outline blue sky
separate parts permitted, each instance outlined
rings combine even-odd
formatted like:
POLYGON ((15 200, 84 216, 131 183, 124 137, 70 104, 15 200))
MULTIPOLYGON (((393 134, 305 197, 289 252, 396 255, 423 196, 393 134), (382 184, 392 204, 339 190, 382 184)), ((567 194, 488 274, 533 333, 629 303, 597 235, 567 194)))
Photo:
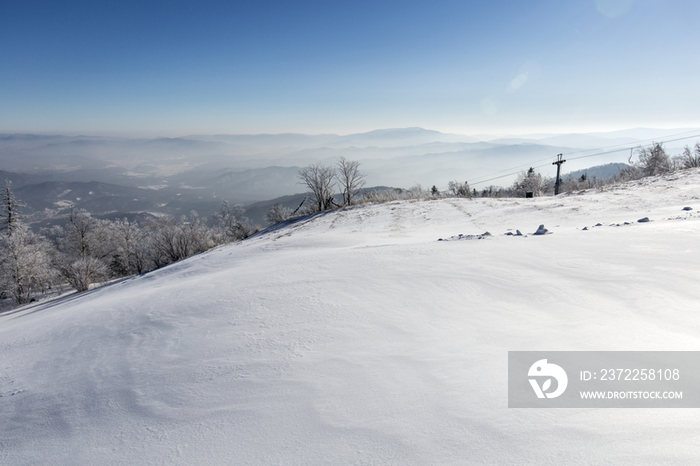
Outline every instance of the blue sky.
POLYGON ((176 136, 194 133, 350 133, 382 128, 415 126, 462 134, 590 131, 636 127, 700 127, 700 27, 700 3, 695 1, 628 0, 510 1, 396 1, 315 2, 311 1, 147 2, 114 1, 38 2, 30 1, 4 2, 0 8, 0 132, 72 133, 176 136))

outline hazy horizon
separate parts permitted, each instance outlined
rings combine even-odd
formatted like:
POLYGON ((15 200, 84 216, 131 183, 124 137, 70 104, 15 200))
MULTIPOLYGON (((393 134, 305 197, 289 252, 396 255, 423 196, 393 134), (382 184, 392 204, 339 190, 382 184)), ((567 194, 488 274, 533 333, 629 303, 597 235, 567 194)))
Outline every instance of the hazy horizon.
POLYGON ((634 133, 640 138, 661 140, 669 135, 700 130, 700 125, 684 127, 677 126, 641 127, 621 127, 613 129, 590 130, 590 131, 579 130, 551 132, 531 132, 521 131, 484 133, 486 132, 466 132, 460 133, 416 126, 408 127, 387 127, 375 128, 357 132, 324 132, 320 133, 287 131, 277 132, 222 133, 218 132, 186 132, 171 134, 156 132, 67 131, 63 132, 41 131, 0 131, 0 136, 12 136, 16 135, 46 137, 66 137, 77 138, 84 137, 130 139, 183 139, 204 137, 233 136, 277 136, 290 135, 347 137, 387 131, 396 131, 417 130, 437 133, 449 136, 457 136, 480 141, 487 141, 508 138, 543 139, 556 136, 594 135, 608 135, 634 133))

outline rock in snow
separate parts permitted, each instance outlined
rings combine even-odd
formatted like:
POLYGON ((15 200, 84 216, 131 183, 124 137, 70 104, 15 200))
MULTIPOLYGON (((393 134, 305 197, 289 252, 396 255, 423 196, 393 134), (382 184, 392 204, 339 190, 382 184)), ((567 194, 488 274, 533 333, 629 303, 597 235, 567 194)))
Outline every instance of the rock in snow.
POLYGON ((536 232, 533 233, 533 235, 544 235, 548 233, 548 231, 544 226, 544 224, 541 224, 538 228, 536 232))

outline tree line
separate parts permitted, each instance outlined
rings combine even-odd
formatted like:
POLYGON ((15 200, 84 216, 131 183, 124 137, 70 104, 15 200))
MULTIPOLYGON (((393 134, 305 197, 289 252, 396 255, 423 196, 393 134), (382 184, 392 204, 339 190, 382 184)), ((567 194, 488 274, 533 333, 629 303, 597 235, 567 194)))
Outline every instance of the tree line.
MULTIPOLYGON (((111 220, 98 219, 83 209, 71 209, 65 220, 65 224, 44 229, 39 233, 32 232, 26 222, 21 210, 27 206, 15 196, 10 181, 6 181, 2 193, 2 217, 0 221, 0 299, 11 299, 14 304, 25 304, 40 296, 59 291, 66 285, 79 292, 88 290, 92 286, 114 279, 148 272, 222 244, 237 241, 248 237, 260 229, 251 225, 242 205, 231 205, 224 200, 211 226, 194 211, 178 218, 166 215, 157 216, 142 222, 125 219, 111 220)), ((309 189, 309 193, 297 210, 293 211, 279 204, 274 205, 266 215, 267 224, 275 224, 297 214, 303 215, 341 205, 351 205, 365 182, 365 175, 359 171, 359 162, 349 161, 341 157, 337 165, 331 168, 317 163, 299 171, 300 182, 309 189), (339 205, 333 197, 336 186, 343 197, 339 205)))
POLYGON ((88 290, 91 286, 113 279, 147 272, 223 244, 246 238, 256 231, 247 218, 242 205, 231 205, 224 200, 211 227, 194 212, 178 218, 166 215, 154 217, 144 222, 131 221, 127 219, 111 220, 97 219, 85 210, 71 209, 64 225, 51 227, 37 234, 30 230, 21 212, 25 205, 14 195, 11 182, 6 181, 2 193, 2 217, 0 221, 0 297, 11 299, 14 304, 25 304, 40 295, 57 292, 65 284, 79 292, 88 290))

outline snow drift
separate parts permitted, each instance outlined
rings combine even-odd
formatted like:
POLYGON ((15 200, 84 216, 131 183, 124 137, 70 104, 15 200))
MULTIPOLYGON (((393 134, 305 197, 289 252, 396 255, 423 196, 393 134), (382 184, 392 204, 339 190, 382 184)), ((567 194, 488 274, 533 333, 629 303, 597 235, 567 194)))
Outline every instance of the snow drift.
POLYGON ((691 410, 507 409, 507 351, 512 350, 698 350, 700 346, 700 258, 698 213, 683 207, 700 208, 700 171, 694 170, 597 191, 533 199, 447 199, 360 206, 326 213, 274 228, 245 241, 205 253, 144 275, 87 292, 19 309, 0 318, 0 464, 109 465, 350 464, 688 464, 697 461, 700 418, 691 410), (481 234, 492 233, 477 241, 441 241, 437 239, 481 234), (552 234, 532 236, 541 223, 552 234))

